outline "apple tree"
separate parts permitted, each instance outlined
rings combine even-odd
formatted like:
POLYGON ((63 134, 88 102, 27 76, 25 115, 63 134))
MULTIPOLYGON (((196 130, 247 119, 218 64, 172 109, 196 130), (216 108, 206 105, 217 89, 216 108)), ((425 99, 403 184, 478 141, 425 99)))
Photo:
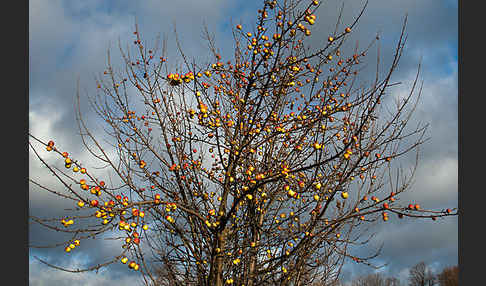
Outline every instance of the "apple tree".
POLYGON ((212 60, 208 64, 189 58, 180 50, 181 65, 174 67, 162 47, 148 48, 136 26, 129 49, 120 48, 124 64, 123 70, 114 70, 109 59, 106 69, 96 81, 97 92, 87 97, 106 134, 102 135, 91 131, 81 111, 79 93, 76 112, 81 138, 93 161, 103 164, 105 177, 100 176, 98 170, 70 155, 74 150, 30 133, 30 150, 44 167, 63 187, 58 190, 31 177, 30 184, 73 203, 68 217, 46 218, 31 215, 30 220, 47 228, 70 234, 70 239, 54 245, 67 253, 91 250, 82 248, 83 240, 98 239, 111 235, 120 250, 110 259, 84 269, 70 269, 38 259, 55 268, 75 272, 96 270, 114 263, 121 263, 140 273, 147 285, 310 285, 315 282, 331 283, 337 279, 343 263, 348 260, 368 264, 380 252, 364 258, 352 251, 368 244, 367 227, 379 222, 385 223, 390 219, 408 217, 434 219, 457 214, 455 210, 423 210, 417 202, 399 202, 400 196, 409 189, 415 168, 408 172, 396 167, 395 162, 425 143, 426 123, 410 129, 409 123, 420 95, 419 72, 407 96, 397 99, 390 98, 391 77, 401 58, 405 41, 405 21, 390 66, 384 74, 367 86, 359 85, 359 75, 367 54, 374 42, 349 54, 342 49, 365 9, 350 23, 337 22, 336 29, 323 37, 322 45, 308 45, 314 22, 319 21, 314 12, 322 6, 318 0, 264 1, 254 25, 238 24, 232 29, 234 40, 234 57, 224 59, 208 35, 208 54, 212 60), (46 160, 44 152, 54 153, 62 165, 46 160))

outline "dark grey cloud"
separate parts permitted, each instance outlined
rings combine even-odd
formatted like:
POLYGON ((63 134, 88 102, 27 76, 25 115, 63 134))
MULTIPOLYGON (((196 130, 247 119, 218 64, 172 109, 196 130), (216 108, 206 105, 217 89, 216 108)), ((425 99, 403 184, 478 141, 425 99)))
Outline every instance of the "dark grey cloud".
MULTIPOLYGON (((412 219, 399 219, 393 216, 390 221, 374 230, 377 234, 372 240, 366 249, 358 249, 353 253, 366 254, 371 254, 373 249, 377 249, 383 244, 381 255, 372 262, 376 265, 387 265, 382 268, 375 271, 383 273, 386 276, 400 278, 403 283, 408 275, 408 269, 418 263, 423 261, 432 268, 435 273, 439 272, 445 267, 457 264, 458 249, 457 248, 458 239, 457 232, 457 218, 422 222, 412 219)), ((374 270, 365 265, 361 265, 353 263, 349 263, 345 268, 342 277, 343 281, 349 281, 359 276, 364 275, 374 272, 374 270)))
MULTIPOLYGON (((224 56, 231 58, 232 36, 228 32, 231 18, 234 24, 242 22, 245 28, 253 24, 259 1, 247 2, 217 0, 207 1, 144 1, 143 5, 130 1, 117 1, 110 4, 91 0, 87 1, 29 1, 29 87, 30 95, 29 130, 44 140, 55 139, 57 146, 61 146, 80 159, 88 161, 89 156, 82 149, 73 112, 73 103, 78 77, 82 93, 95 91, 94 76, 101 73, 106 66, 106 51, 111 48, 113 65, 122 67, 118 48, 118 38, 124 47, 130 45, 136 17, 144 39, 154 42, 158 33, 167 39, 169 54, 172 64, 179 64, 172 30, 175 22, 184 49, 188 55, 197 57, 202 61, 210 60, 205 51, 207 45, 202 39, 203 22, 214 33, 224 56)), ((404 55, 394 77, 394 81, 403 81, 403 85, 392 89, 393 96, 407 92, 416 72, 418 63, 422 61, 421 79, 424 83, 421 103, 417 108, 413 123, 421 121, 431 123, 428 134, 431 138, 421 149, 421 159, 415 183, 409 193, 402 197, 402 201, 417 200, 426 208, 457 207, 457 4, 453 1, 430 0, 386 1, 370 0, 365 13, 348 40, 352 47, 356 41, 364 48, 379 32, 383 71, 390 63, 404 17, 408 13, 407 43, 404 55)), ((393 219, 385 226, 376 228, 377 235, 373 243, 385 242, 380 262, 389 262, 387 273, 404 276, 408 268, 422 260, 440 267, 457 263, 457 218, 437 221, 400 221, 393 219)), ((73 275, 53 270, 30 260, 30 285, 105 285, 115 279, 123 284, 134 279, 122 265, 114 265, 108 272, 73 275)), ((310 43, 322 43, 333 29, 342 1, 323 1, 310 43)), ((29 193, 29 210, 31 214, 45 217, 62 214, 63 208, 72 207, 32 187, 29 193)), ((88 242, 82 246, 95 251, 82 258, 84 262, 98 262, 119 251, 119 246, 103 240, 102 245, 88 242)), ((53 262, 73 264, 76 259, 67 259, 62 249, 49 250, 32 250, 31 254, 42 255, 53 262)), ((29 174, 47 184, 51 184, 55 181, 30 154, 29 174)), ((342 23, 348 23, 356 16, 365 1, 346 0, 342 23)), ((32 226, 29 230, 30 238, 40 241, 60 240, 58 233, 46 232, 32 226)), ((342 276, 349 277, 371 272, 369 268, 348 264, 342 276)), ((364 77, 374 74, 376 51, 374 47, 367 58, 368 70, 364 77)), ((89 122, 94 119, 84 101, 83 109, 89 122)), ((409 166, 411 160, 404 160, 402 165, 409 166)))

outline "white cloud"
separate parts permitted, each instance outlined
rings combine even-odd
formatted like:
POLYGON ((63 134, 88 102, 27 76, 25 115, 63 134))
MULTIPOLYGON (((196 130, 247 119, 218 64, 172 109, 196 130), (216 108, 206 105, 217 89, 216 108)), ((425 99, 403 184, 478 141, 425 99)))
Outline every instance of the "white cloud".
MULTIPOLYGON (((49 267, 34 259, 30 259, 29 264, 29 285, 34 286, 48 286, 53 285, 64 286, 112 286, 115 278, 118 285, 139 285, 141 281, 139 276, 133 275, 116 275, 116 277, 108 272, 107 271, 98 273, 94 272, 73 273, 57 270, 49 267)), ((66 266, 66 268, 75 268, 79 266, 77 262, 73 262, 66 266)))
POLYGON ((411 193, 412 196, 417 196, 419 200, 424 201, 428 204, 433 205, 439 205, 457 201, 458 183, 458 162, 457 158, 441 158, 437 160, 430 160, 424 164, 419 169, 417 179, 415 185, 417 190, 411 193))

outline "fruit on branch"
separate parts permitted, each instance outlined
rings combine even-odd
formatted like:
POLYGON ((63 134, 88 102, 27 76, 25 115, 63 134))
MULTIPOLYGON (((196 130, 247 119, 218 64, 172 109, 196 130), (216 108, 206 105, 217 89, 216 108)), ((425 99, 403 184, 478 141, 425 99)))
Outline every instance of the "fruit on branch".
POLYGON ((385 212, 383 212, 383 220, 386 221, 389 219, 388 214, 385 212))
POLYGON ((74 220, 72 219, 67 220, 63 219, 62 218, 61 223, 65 226, 63 227, 68 227, 68 226, 73 224, 74 222, 74 220))
POLYGON ((289 189, 287 193, 288 196, 291 197, 295 198, 297 195, 297 193, 291 189, 289 189))
POLYGON ((131 261, 128 265, 128 266, 130 269, 134 269, 137 264, 135 261, 131 261))
POLYGON ((344 155, 345 159, 349 159, 352 154, 352 153, 351 149, 347 149, 344 155))
POLYGON ((173 74, 174 73, 169 73, 167 76, 168 81, 169 79, 169 84, 172 86, 177 86, 184 82, 183 81, 182 76, 177 73, 173 74))
POLYGON ((309 15, 305 16, 305 20, 311 25, 313 25, 315 23, 316 17, 314 14, 309 15))

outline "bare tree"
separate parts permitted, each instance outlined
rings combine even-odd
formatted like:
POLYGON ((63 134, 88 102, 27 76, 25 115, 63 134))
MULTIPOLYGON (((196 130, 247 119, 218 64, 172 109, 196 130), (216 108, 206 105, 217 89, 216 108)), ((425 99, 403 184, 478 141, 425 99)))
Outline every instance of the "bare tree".
POLYGON ((400 280, 394 277, 385 277, 383 274, 379 273, 372 273, 374 274, 370 274, 359 277, 355 279, 351 282, 351 286, 400 286, 400 280))
POLYGON ((388 277, 385 281, 385 286, 400 286, 401 284, 400 280, 398 278, 394 277, 388 277))
POLYGON ((380 273, 372 273, 374 274, 370 274, 363 276, 359 277, 353 280, 351 285, 354 286, 385 286, 385 280, 384 276, 380 273))
POLYGON ((459 267, 456 265, 457 266, 445 267, 441 273, 437 275, 437 280, 440 286, 458 286, 459 284, 459 267))
POLYGON ((435 283, 435 277, 431 271, 424 262, 420 262, 411 268, 409 272, 409 285, 412 286, 433 286, 435 283))
POLYGON ((329 284, 336 280, 345 260, 372 265, 371 260, 379 254, 379 248, 372 256, 360 257, 353 253, 353 247, 365 247, 369 240, 367 227, 378 221, 386 222, 391 216, 435 219, 456 214, 451 210, 423 210, 417 202, 400 204, 397 199, 409 189, 417 165, 409 173, 393 165, 396 160, 414 151, 425 141, 426 123, 413 128, 408 125, 420 95, 419 72, 406 97, 395 99, 391 94, 392 76, 401 58, 406 37, 404 23, 391 64, 384 74, 376 69, 376 79, 368 85, 358 85, 361 67, 374 41, 364 49, 357 47, 352 54, 345 55, 342 48, 365 9, 366 5, 353 22, 343 26, 339 15, 336 27, 319 46, 308 46, 307 39, 316 20, 315 11, 322 5, 317 1, 287 0, 282 2, 264 1, 254 26, 245 28, 240 24, 234 28, 234 58, 223 60, 212 38, 207 34, 211 63, 203 63, 190 59, 180 50, 183 64, 176 68, 169 65, 165 48, 148 48, 136 26, 132 49, 120 48, 125 65, 121 72, 113 70, 109 54, 107 68, 97 81, 98 93, 87 98, 107 134, 103 138, 91 131, 81 111, 79 93, 76 113, 83 144, 95 162, 101 162, 109 175, 100 176, 95 169, 69 155, 66 148, 30 134, 32 152, 62 186, 60 191, 31 178, 31 185, 73 202, 75 206, 66 217, 52 219, 30 215, 31 220, 47 228, 70 234, 69 240, 54 245, 72 253, 86 239, 109 239, 120 244, 120 251, 111 259, 83 269, 67 269, 37 258, 42 262, 61 270, 76 272, 95 270, 118 261, 139 272, 147 285, 309 285, 320 281, 329 284), (59 156, 65 168, 47 161, 40 152, 39 144, 59 156))

